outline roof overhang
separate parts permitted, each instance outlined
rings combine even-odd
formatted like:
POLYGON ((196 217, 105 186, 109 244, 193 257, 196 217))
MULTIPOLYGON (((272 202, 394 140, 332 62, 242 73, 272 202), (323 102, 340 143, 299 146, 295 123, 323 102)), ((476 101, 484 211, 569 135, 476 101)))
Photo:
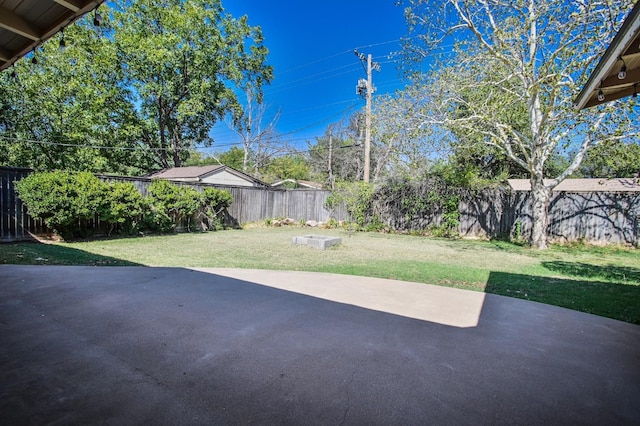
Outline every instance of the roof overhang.
POLYGON ((604 54, 575 101, 574 106, 578 109, 582 109, 630 96, 640 92, 640 2, 637 2, 625 20, 619 31, 604 54), (618 75, 624 63, 626 67, 626 78, 619 80, 618 75), (605 98, 598 100, 600 91, 605 98))
POLYGON ((63 28, 99 6, 105 0, 0 0, 0 71, 6 68, 50 38, 63 28))

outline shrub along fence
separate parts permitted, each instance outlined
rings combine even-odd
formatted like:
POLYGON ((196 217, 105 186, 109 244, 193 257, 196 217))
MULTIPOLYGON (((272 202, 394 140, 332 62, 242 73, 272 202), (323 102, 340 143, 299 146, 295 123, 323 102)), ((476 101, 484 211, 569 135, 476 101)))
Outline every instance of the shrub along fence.
MULTIPOLYGON (((233 202, 227 209, 227 225, 233 225, 264 220, 269 218, 290 217, 300 220, 326 221, 331 217, 339 220, 348 218, 340 209, 329 210, 324 206, 329 191, 269 189, 260 188, 224 186, 185 182, 172 182, 177 185, 191 187, 200 190, 211 187, 228 191, 233 196, 233 202)), ((0 167, 0 241, 4 242, 26 240, 32 239, 32 235, 41 235, 52 232, 41 222, 30 217, 24 204, 16 195, 14 183, 29 175, 32 171, 28 169, 0 167)), ((152 180, 148 178, 129 177, 106 175, 96 175, 101 179, 108 182, 131 182, 143 196, 147 196, 152 180)), ((99 230, 107 229, 100 221, 95 220, 92 225, 99 230)))
MULTIPOLYGON (((395 231, 416 232, 454 225, 453 232, 465 237, 508 237, 525 240, 531 229, 530 198, 528 193, 499 189, 476 191, 459 190, 433 191, 433 183, 424 182, 414 186, 395 187, 393 195, 380 190, 374 191, 370 214, 375 215, 381 225, 395 231)), ((582 241, 599 244, 638 244, 640 236, 640 193, 605 193, 601 192, 569 193, 558 192, 553 194, 549 209, 549 226, 548 233, 550 240, 563 242, 582 241)), ((298 220, 326 221, 330 218, 341 220, 349 219, 344 207, 327 208, 327 201, 332 192, 319 190, 288 190, 267 188, 237 187, 175 182, 180 185, 201 189, 211 186, 229 191, 234 200, 227 210, 231 221, 239 224, 281 217, 288 217, 298 220)), ((32 234, 43 234, 49 232, 41 221, 32 219, 15 193, 14 183, 32 172, 27 169, 0 167, 0 241, 14 241, 30 239, 32 234)), ((97 175, 103 180, 113 182, 132 182, 143 196, 147 194, 152 179, 103 175, 97 175)))
MULTIPOLYGON (((342 209, 329 210, 324 206, 330 191, 323 191, 296 189, 287 190, 285 189, 227 186, 208 184, 184 182, 172 182, 177 185, 193 187, 200 190, 207 187, 212 187, 228 191, 233 198, 233 202, 227 209, 228 216, 234 223, 238 224, 262 221, 266 219, 277 218, 293 218, 297 220, 304 220, 327 221, 330 217, 339 220, 348 219, 342 209)), ((117 181, 133 183, 145 197, 152 180, 148 178, 126 177, 106 175, 97 175, 103 180, 113 182, 117 181)))

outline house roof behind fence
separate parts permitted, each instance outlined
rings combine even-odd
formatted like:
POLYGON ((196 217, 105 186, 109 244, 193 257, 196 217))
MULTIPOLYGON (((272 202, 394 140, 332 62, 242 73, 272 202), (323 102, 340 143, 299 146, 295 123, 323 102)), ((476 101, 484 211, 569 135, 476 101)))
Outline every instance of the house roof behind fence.
MULTIPOLYGON (((601 179, 597 178, 595 179, 566 179, 556 186, 553 190, 555 192, 640 192, 640 178, 627 178, 601 179)), ((514 191, 531 191, 531 184, 529 179, 509 179, 508 183, 514 191)), ((545 184, 549 184, 551 180, 545 180, 545 184)))
POLYGON ((296 185, 304 188, 313 189, 323 189, 323 184, 316 182, 302 180, 288 179, 284 179, 284 180, 271 184, 272 187, 278 187, 283 186, 288 183, 296 184, 296 185))
POLYGON ((149 176, 152 178, 160 178, 164 179, 179 178, 199 178, 217 170, 227 167, 223 165, 209 165, 207 166, 199 166, 179 167, 167 169, 160 171, 149 176))
POLYGON ((146 177, 154 179, 179 180, 186 179, 196 181, 200 181, 205 178, 225 171, 249 182, 255 183, 259 186, 269 186, 268 184, 252 176, 225 165, 220 164, 218 165, 194 166, 170 168, 152 174, 146 177))

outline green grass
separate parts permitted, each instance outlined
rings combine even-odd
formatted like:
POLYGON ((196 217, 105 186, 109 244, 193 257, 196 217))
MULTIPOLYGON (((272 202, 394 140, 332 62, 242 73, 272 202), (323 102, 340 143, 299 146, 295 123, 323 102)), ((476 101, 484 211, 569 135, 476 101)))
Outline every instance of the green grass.
POLYGON ((341 236, 344 243, 325 251, 290 244, 292 237, 311 233, 309 229, 295 228, 255 228, 220 232, 99 240, 69 243, 21 243, 0 245, 0 263, 82 265, 135 265, 181 267, 220 267, 315 271, 387 278, 427 283, 485 292, 551 304, 633 323, 640 324, 640 251, 616 247, 575 247, 555 246, 543 252, 512 244, 500 242, 431 239, 422 237, 369 233, 348 234, 337 230, 314 230, 313 233, 341 236))

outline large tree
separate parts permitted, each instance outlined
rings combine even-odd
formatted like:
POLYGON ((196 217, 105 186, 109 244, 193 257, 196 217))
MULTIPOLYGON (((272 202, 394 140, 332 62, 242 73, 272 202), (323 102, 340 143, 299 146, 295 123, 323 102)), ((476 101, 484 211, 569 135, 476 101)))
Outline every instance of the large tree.
POLYGON ((236 94, 250 85, 257 97, 261 97, 261 87, 272 79, 272 68, 265 64, 267 53, 259 27, 250 27, 246 16, 236 19, 224 11, 219 0, 123 0, 100 7, 105 19, 99 27, 94 27, 91 16, 65 28, 66 52, 58 51, 58 37, 52 39, 36 52, 37 64, 31 64, 31 57, 19 62, 16 68, 17 78, 12 78, 9 70, 0 76, 0 161, 4 164, 34 167, 40 169, 67 169, 125 173, 134 173, 181 165, 195 146, 210 144, 209 131, 218 120, 228 115, 239 121, 245 114, 236 94))
POLYGON ((35 54, 18 62, 13 69, 2 72, 0 78, 0 164, 33 168, 39 170, 61 169, 119 173, 138 173, 150 167, 144 148, 135 142, 140 138, 140 127, 127 89, 123 84, 123 70, 117 66, 117 53, 112 44, 86 18, 65 29, 66 51, 61 51, 58 46, 60 37, 55 37, 38 49, 35 54))
POLYGON ((272 79, 272 68, 266 64, 267 51, 260 28, 250 26, 246 16, 237 19, 225 12, 219 0, 121 0, 116 5, 114 15, 114 40, 120 54, 121 66, 126 70, 127 82, 134 90, 138 114, 143 124, 143 142, 157 154, 156 161, 160 167, 180 166, 187 155, 187 150, 199 144, 210 145, 209 132, 216 122, 229 114, 237 121, 244 113, 235 93, 249 83, 259 95, 262 87, 272 79))
POLYGON ((589 147, 603 140, 624 137, 635 123, 625 116, 625 102, 576 112, 572 104, 587 76, 587 72, 596 62, 632 5, 632 0, 608 1, 588 0, 409 0, 405 11, 410 28, 416 36, 406 48, 413 59, 423 60, 437 57, 443 60, 427 86, 428 108, 422 112, 423 121, 446 130, 465 134, 495 148, 526 170, 530 177, 532 192, 532 227, 530 241, 537 249, 547 246, 548 206, 552 188, 578 168, 589 147), (545 165, 554 153, 565 148, 574 153, 569 165, 557 175, 545 177, 545 165), (526 126, 515 125, 511 112, 522 109, 526 112, 526 126), (442 57, 442 45, 454 46, 450 55, 442 57), (482 96, 468 96, 475 92, 482 96))

